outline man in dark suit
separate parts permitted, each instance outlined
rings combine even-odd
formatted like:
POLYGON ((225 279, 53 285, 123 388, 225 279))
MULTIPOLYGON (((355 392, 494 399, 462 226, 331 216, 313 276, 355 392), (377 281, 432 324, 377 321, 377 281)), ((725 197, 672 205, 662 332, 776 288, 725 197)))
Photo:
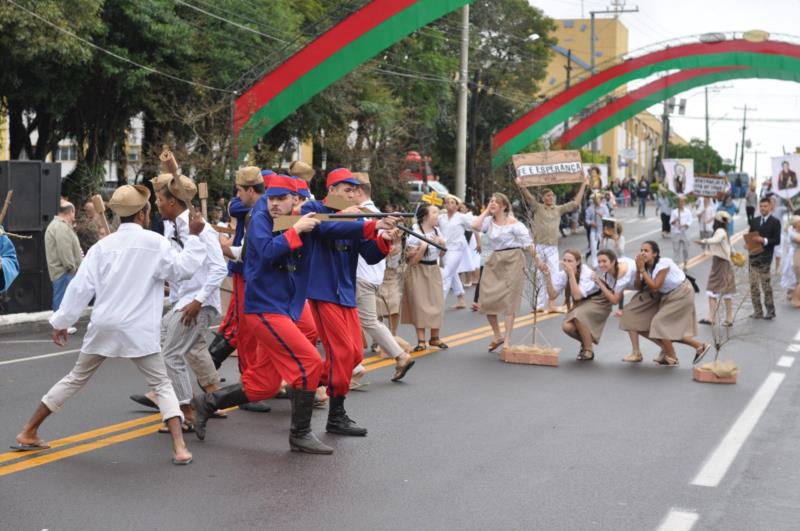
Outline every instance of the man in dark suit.
POLYGON ((760 244, 764 249, 757 254, 750 254, 750 286, 751 296, 754 312, 751 317, 755 319, 760 319, 764 318, 769 320, 775 318, 775 309, 773 299, 773 293, 770 281, 770 270, 775 247, 780 244, 781 232, 781 224, 779 220, 771 216, 772 204, 769 198, 763 196, 759 203, 759 216, 755 216, 750 225, 750 232, 758 232, 751 239, 752 243, 760 244), (766 315, 762 312, 761 293, 763 291, 766 315))

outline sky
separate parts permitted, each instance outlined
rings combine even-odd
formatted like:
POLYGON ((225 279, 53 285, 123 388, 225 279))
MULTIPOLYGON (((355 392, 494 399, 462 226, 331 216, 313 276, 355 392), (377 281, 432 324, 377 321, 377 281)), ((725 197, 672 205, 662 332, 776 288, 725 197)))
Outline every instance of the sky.
MULTIPOLYGON (((793 153, 800 144, 800 83, 760 79, 724 81, 709 87, 710 144, 726 159, 733 159, 737 142, 741 142, 742 108, 746 105, 758 110, 749 111, 746 138, 752 142, 752 148, 745 151, 744 171, 752 175, 757 164, 758 177, 766 177, 770 172, 770 158, 780 156, 785 150, 793 153)), ((765 0, 750 2, 723 0, 626 0, 625 9, 639 7, 639 13, 621 14, 619 19, 629 29, 629 50, 676 38, 712 32, 727 32, 757 29, 774 34, 793 35, 800 43, 800 0, 765 0)), ((705 139, 705 106, 704 89, 700 87, 677 96, 687 99, 686 117, 671 116, 672 129, 687 140, 695 137, 705 139)), ((530 4, 542 10, 548 16, 555 19, 581 18, 582 5, 585 18, 589 18, 589 10, 605 10, 612 4, 612 0, 530 0, 530 4)), ((659 105, 648 109, 660 117, 663 108, 659 105)), ((609 15, 597 15, 598 20, 609 15)), ((629 89, 638 86, 631 83, 629 89)))

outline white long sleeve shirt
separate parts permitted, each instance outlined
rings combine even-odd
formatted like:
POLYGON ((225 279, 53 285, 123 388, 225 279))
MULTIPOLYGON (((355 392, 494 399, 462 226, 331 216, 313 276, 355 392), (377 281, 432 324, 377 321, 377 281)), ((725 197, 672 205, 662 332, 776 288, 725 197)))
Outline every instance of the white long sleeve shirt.
POLYGON ((452 217, 448 217, 447 212, 441 212, 438 218, 438 227, 442 234, 442 236, 446 241, 446 246, 449 251, 454 252, 463 251, 466 247, 467 243, 465 235, 466 230, 472 230, 472 222, 475 217, 471 214, 467 214, 456 212, 452 217))
POLYGON ((66 329, 77 321, 82 311, 94 296, 95 302, 81 350, 84 353, 113 357, 136 358, 160 352, 160 325, 162 314, 165 281, 175 281, 188 278, 200 268, 206 254, 205 247, 197 236, 187 236, 182 253, 175 252, 167 239, 134 223, 122 223, 116 232, 100 240, 90 248, 75 277, 69 285, 59 310, 52 315, 50 322, 55 329, 66 329))
MULTIPOLYGON (((375 286, 379 286, 382 284, 386 267, 386 260, 382 260, 376 264, 371 265, 367 263, 365 259, 359 254, 356 274, 357 278, 365 281, 375 286)), ((379 213, 380 211, 372 200, 368 200, 359 206, 375 213, 379 213)))
MULTIPOLYGON (((201 267, 192 277, 185 280, 170 281, 170 301, 175 309, 179 310, 194 300, 198 301, 204 306, 211 306, 221 313, 221 303, 219 289, 227 274, 227 267, 223 256, 218 234, 207 222, 199 237, 206 249, 206 257, 201 267)), ((164 235, 170 242, 175 250, 180 251, 181 243, 185 242, 189 235, 188 221, 189 211, 185 210, 175 219, 175 224, 165 221, 164 226, 164 235), (180 242, 175 237, 174 225, 177 225, 180 242)))

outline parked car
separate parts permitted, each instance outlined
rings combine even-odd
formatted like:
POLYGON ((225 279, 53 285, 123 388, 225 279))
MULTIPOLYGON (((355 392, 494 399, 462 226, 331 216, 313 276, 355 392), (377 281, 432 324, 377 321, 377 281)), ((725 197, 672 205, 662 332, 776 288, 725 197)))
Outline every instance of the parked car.
POLYGON ((438 181, 431 180, 427 181, 427 190, 425 189, 426 183, 421 180, 415 180, 413 181, 406 181, 404 184, 408 198, 410 203, 417 203, 421 201, 422 196, 434 191, 436 192, 438 196, 442 197, 449 193, 448 188, 438 181))

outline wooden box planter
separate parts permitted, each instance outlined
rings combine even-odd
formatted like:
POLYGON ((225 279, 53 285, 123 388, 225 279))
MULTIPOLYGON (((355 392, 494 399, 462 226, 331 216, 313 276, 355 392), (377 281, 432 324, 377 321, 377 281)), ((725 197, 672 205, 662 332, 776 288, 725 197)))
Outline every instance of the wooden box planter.
POLYGON ((503 349, 500 355, 501 360, 508 363, 535 365, 557 367, 559 364, 559 357, 560 349, 551 347, 542 347, 534 345, 518 345, 503 349))

